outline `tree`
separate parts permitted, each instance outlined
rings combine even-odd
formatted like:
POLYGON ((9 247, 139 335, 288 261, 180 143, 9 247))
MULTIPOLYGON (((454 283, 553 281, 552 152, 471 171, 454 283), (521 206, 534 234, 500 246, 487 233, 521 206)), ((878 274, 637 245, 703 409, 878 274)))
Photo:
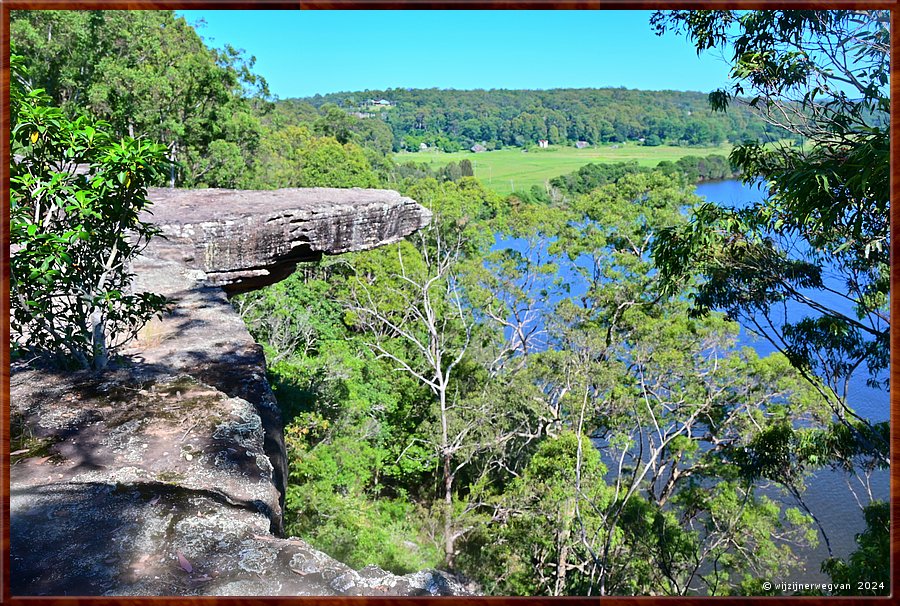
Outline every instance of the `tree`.
POLYGON ((562 139, 558 127, 554 124, 549 127, 548 132, 549 143, 556 145, 562 143, 562 139))
POLYGON ((300 536, 319 549, 357 568, 373 564, 399 574, 440 566, 443 550, 422 539, 422 508, 415 503, 427 492, 427 473, 434 469, 434 455, 418 438, 418 426, 431 401, 420 386, 394 371, 389 362, 377 359, 364 344, 364 336, 356 334, 344 321, 348 285, 352 282, 352 255, 330 258, 320 264, 306 264, 284 281, 232 299, 254 337, 265 349, 269 379, 282 410, 285 426, 285 442, 291 464, 285 499, 285 532, 300 536))
POLYGON ((240 149, 242 163, 248 170, 253 161, 260 123, 249 111, 267 96, 266 82, 252 73, 254 58, 246 59, 230 45, 218 50, 207 48, 193 27, 170 11, 17 11, 11 14, 10 32, 30 68, 35 85, 45 88, 67 115, 89 114, 107 121, 117 136, 146 137, 167 146, 170 163, 169 184, 224 186, 235 184, 233 168, 219 173, 214 168, 234 163, 233 156, 240 149), (216 140, 232 144, 211 146, 216 140))
MULTIPOLYGON (((568 209, 518 209, 506 220, 518 230, 534 234, 516 255, 491 255, 490 268, 497 276, 482 281, 487 294, 471 300, 497 324, 508 330, 512 355, 501 369, 519 368, 538 389, 529 394, 540 403, 531 414, 544 424, 540 443, 525 464, 511 468, 517 476, 483 506, 491 514, 484 527, 475 531, 463 551, 470 570, 485 570, 481 577, 491 591, 536 594, 725 594, 744 591, 742 574, 764 578, 785 573, 796 560, 788 545, 815 542, 811 516, 798 509, 782 507, 759 493, 757 466, 737 462, 739 454, 758 455, 762 448, 757 437, 793 418, 818 428, 823 422, 821 404, 809 397, 809 389, 781 354, 761 359, 751 351, 735 348, 737 326, 718 314, 690 319, 686 302, 666 299, 648 253, 661 228, 685 221, 684 210, 696 202, 683 179, 656 173, 627 174, 574 200, 568 209), (553 231, 553 245, 532 232, 535 225, 553 231), (549 268, 563 277, 557 285, 546 278, 549 268)), ((790 481, 802 492, 803 469, 791 468, 790 481)))
POLYGON ((86 368, 104 369, 116 348, 135 335, 140 326, 163 309, 166 300, 157 294, 131 292, 130 263, 157 231, 138 217, 149 205, 145 192, 163 159, 163 148, 153 143, 126 138, 118 140, 109 133, 110 125, 81 117, 70 121, 59 108, 52 107, 44 91, 28 87, 22 58, 13 53, 11 87, 10 254, 12 334, 15 345, 32 354, 55 358, 56 362, 86 368))
POLYGON ((332 105, 325 105, 320 108, 320 117, 313 123, 313 131, 316 135, 334 137, 340 144, 345 144, 351 141, 354 123, 357 122, 347 112, 336 106, 332 105))
POLYGON ((584 562, 590 560, 589 548, 578 540, 583 529, 586 535, 595 533, 602 524, 602 518, 596 512, 608 508, 612 495, 604 477, 606 470, 598 450, 594 448, 586 436, 568 430, 543 440, 521 473, 495 503, 494 528, 477 532, 473 540, 477 546, 472 568, 484 574, 486 590, 491 594, 526 596, 535 595, 586 595, 588 588, 584 581, 584 562))
MULTIPOLYGON (((734 149, 730 161, 741 170, 747 183, 762 178, 769 193, 764 200, 745 209, 731 210, 708 205, 696 209, 689 224, 669 230, 654 251, 656 264, 675 292, 691 275, 703 277, 693 297, 696 313, 722 309, 781 350, 833 411, 834 423, 808 440, 817 444, 808 463, 838 467, 865 475, 889 465, 888 425, 860 417, 849 400, 849 383, 855 374, 867 372, 869 384, 887 383, 881 377, 889 362, 889 170, 888 93, 889 15, 888 11, 675 11, 653 15, 658 31, 683 31, 700 52, 716 48, 732 54, 731 87, 710 93, 712 108, 722 110, 744 102, 759 109, 766 120, 804 140, 806 145, 746 143, 734 149), (738 98, 747 91, 752 97, 747 101, 738 98)), ((829 570, 837 580, 847 570, 879 569, 876 563, 855 563, 849 568, 833 564, 829 570)), ((878 551, 870 549, 858 552, 863 559, 878 551)))
POLYGON ((447 566, 454 566, 458 540, 472 529, 464 522, 473 509, 466 504, 458 483, 462 477, 476 485, 484 481, 497 459, 503 459, 504 446, 514 440, 529 440, 537 436, 530 429, 530 409, 521 406, 519 411, 502 406, 507 400, 483 381, 487 378, 472 356, 477 343, 485 338, 468 297, 467 263, 480 264, 480 257, 492 239, 483 222, 492 215, 497 201, 474 180, 466 178, 458 184, 423 180, 408 193, 435 213, 431 225, 412 236, 413 243, 403 242, 387 253, 391 258, 373 257, 354 265, 358 278, 354 288, 353 323, 368 334, 368 345, 381 357, 430 390, 434 398, 434 409, 426 436, 438 462, 440 536, 447 566))
POLYGON ((423 178, 404 192, 433 210, 433 223, 400 244, 333 260, 318 280, 296 276, 274 287, 263 301, 248 296, 251 327, 266 343, 277 391, 287 410, 299 410, 286 429, 294 463, 288 497, 290 528, 330 553, 362 564, 369 553, 398 570, 410 565, 395 541, 429 537, 444 563, 476 577, 490 592, 526 594, 675 594, 760 592, 748 579, 780 577, 797 559, 790 546, 815 542, 814 520, 801 508, 789 508, 760 494, 759 485, 775 478, 802 494, 806 463, 779 447, 786 440, 803 440, 789 424, 796 419, 807 429, 822 427, 822 405, 781 354, 765 358, 735 347, 737 326, 716 313, 691 319, 685 300, 664 298, 648 254, 662 227, 686 222, 686 212, 696 201, 683 177, 626 171, 562 208, 516 199, 502 205, 471 178, 449 183, 423 178), (504 238, 511 250, 497 249, 498 231, 504 238))
POLYGON ((443 546, 447 564, 452 565, 455 554, 455 541, 457 537, 453 513, 456 477, 460 469, 458 457, 465 444, 460 438, 471 431, 473 419, 464 421, 459 433, 455 432, 454 422, 459 420, 460 402, 454 402, 452 388, 470 343, 474 323, 470 312, 464 308, 457 278, 451 273, 459 261, 461 240, 447 242, 439 238, 432 257, 426 253, 420 257, 412 246, 397 246, 397 272, 387 276, 394 284, 378 284, 378 293, 374 294, 366 282, 376 278, 371 274, 362 276, 358 286, 357 302, 353 309, 359 325, 377 337, 369 343, 372 348, 429 388, 437 400, 438 431, 434 441, 434 448, 440 461, 443 499, 443 546), (385 338, 399 338, 404 346, 398 350, 397 345, 385 338), (412 350, 409 355, 404 351, 407 347, 412 350))
MULTIPOLYGON (((476 90, 472 91, 422 89, 396 89, 351 93, 353 103, 349 105, 346 92, 308 98, 309 103, 327 112, 330 105, 346 112, 361 106, 366 99, 385 97, 395 102, 392 106, 355 122, 349 129, 361 134, 366 127, 380 125, 389 126, 396 149, 416 150, 421 141, 447 152, 470 148, 475 142, 494 150, 505 145, 529 146, 539 139, 548 139, 555 145, 584 140, 594 143, 613 140, 634 140, 655 133, 662 139, 676 142, 685 141, 686 126, 691 125, 691 141, 698 143, 716 143, 726 133, 736 141, 761 133, 769 133, 775 138, 787 136, 786 132, 767 125, 746 108, 738 108, 727 114, 712 114, 704 111, 705 100, 702 94, 670 91, 655 92, 612 89, 560 89, 541 91, 476 90)), ((288 100, 276 104, 297 104, 288 100)))
POLYGON ((299 152, 299 172, 298 176, 299 186, 306 187, 377 187, 379 178, 373 171, 361 148, 353 143, 341 144, 331 137, 310 138, 299 152))
POLYGON ((805 138, 808 146, 745 144, 734 149, 730 161, 742 170, 746 181, 764 178, 769 192, 765 200, 746 209, 731 211, 708 205, 697 210, 690 225, 670 231, 655 252, 659 268, 672 280, 693 273, 707 276, 694 298, 698 311, 721 308, 770 341, 806 375, 832 407, 837 419, 864 443, 871 458, 887 466, 887 443, 878 439, 870 422, 857 416, 847 401, 849 378, 865 366, 873 383, 888 363, 888 206, 889 200, 887 63, 889 46, 885 11, 753 11, 739 14, 732 11, 678 11, 653 17, 659 29, 683 29, 700 50, 712 48, 733 48, 732 91, 719 90, 709 96, 714 107, 724 109, 746 85, 757 95, 748 102, 761 108, 766 118, 805 138), (823 304, 816 291, 841 300, 837 305, 823 304), (789 319, 781 313, 787 300, 795 303, 789 319), (825 276, 829 273, 839 274, 838 282, 825 276))
POLYGON ((379 177, 374 171, 363 150, 354 143, 340 144, 334 137, 315 137, 307 126, 287 126, 283 127, 265 127, 261 139, 256 169, 248 182, 251 187, 263 189, 286 187, 375 187, 379 185, 379 177))
MULTIPOLYGON (((578 420, 577 431, 583 431, 603 445, 616 479, 611 507, 603 512, 603 523, 597 535, 583 539, 591 546, 590 583, 599 594, 660 592, 683 595, 697 590, 698 583, 713 593, 729 590, 740 570, 774 571, 788 567, 790 558, 767 543, 777 537, 774 532, 764 540, 769 558, 753 559, 741 554, 748 544, 763 547, 757 526, 772 528, 781 523, 767 500, 758 496, 752 482, 736 478, 730 453, 749 442, 757 431, 789 415, 821 423, 814 410, 808 412, 802 390, 783 358, 762 360, 734 348, 735 327, 714 314, 701 321, 689 319, 684 303, 664 299, 658 275, 652 271, 649 253, 661 230, 684 222, 683 210, 696 203, 682 180, 655 173, 627 175, 574 201, 575 218, 560 232, 557 244, 584 282, 584 293, 558 304, 551 326, 561 352, 571 352, 549 372, 545 382, 565 387, 569 419, 578 420), (716 478, 720 491, 711 499, 694 489, 706 479, 716 478), (648 527, 656 526, 671 542, 658 541, 648 527), (713 575, 702 574, 703 563, 718 562, 713 575)), ((803 523, 790 532, 803 535, 803 523)))
POLYGON ((823 563, 822 570, 829 574, 834 584, 849 584, 849 589, 841 589, 837 595, 860 595, 858 594, 890 595, 890 511, 888 503, 876 502, 865 507, 866 530, 855 537, 859 549, 846 560, 840 559, 830 559, 823 563))
POLYGON ((70 114, 85 103, 86 81, 94 73, 95 67, 91 47, 97 25, 97 15, 88 11, 12 11, 10 17, 10 29, 11 39, 15 44, 33 83, 44 89, 54 104, 70 114))

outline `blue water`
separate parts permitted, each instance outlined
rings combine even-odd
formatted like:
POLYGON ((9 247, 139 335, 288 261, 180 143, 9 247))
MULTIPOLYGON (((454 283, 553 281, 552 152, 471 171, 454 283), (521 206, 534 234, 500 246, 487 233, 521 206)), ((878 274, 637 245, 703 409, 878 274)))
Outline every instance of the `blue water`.
MULTIPOLYGON (((855 535, 865 529, 863 514, 847 483, 860 493, 864 505, 866 500, 858 482, 843 472, 820 470, 807 480, 807 490, 804 495, 806 504, 826 529, 834 555, 838 557, 845 557, 856 549, 855 535)), ((849 404, 863 417, 875 422, 885 421, 890 418, 888 389, 875 389, 868 386, 866 380, 868 373, 862 368, 850 379, 847 399, 849 404)), ((765 195, 765 191, 757 186, 748 186, 736 180, 702 184, 697 187, 695 193, 719 205, 739 208, 759 200, 765 195)), ((819 563, 829 556, 822 537, 818 548, 800 554, 806 559, 806 569, 799 572, 795 582, 827 582, 827 577, 819 571, 819 563)), ((889 471, 882 470, 874 473, 869 480, 875 499, 889 500, 889 471)), ((775 349, 768 341, 752 338, 742 329, 742 342, 753 347, 761 355, 772 353, 775 349)), ((839 307, 843 302, 827 292, 817 292, 818 300, 827 305, 839 307)), ((792 499, 784 499, 786 504, 793 505, 792 499)), ((777 491, 770 491, 771 496, 777 495, 777 491)), ((885 372, 879 379, 887 378, 885 372)))
MULTIPOLYGON (((870 388, 867 384, 867 370, 863 368, 854 375, 849 384, 848 402, 861 416, 875 422, 885 421, 889 419, 889 399, 887 390, 870 388)), ((734 180, 729 180, 698 185, 695 191, 696 194, 722 206, 741 208, 759 200, 765 195, 765 190, 757 186, 750 186, 734 180)), ((827 307, 852 314, 845 300, 827 291, 814 291, 809 294, 827 307)), ((751 345, 761 355, 767 355, 775 351, 775 347, 762 338, 754 338, 742 329, 741 345, 751 345)), ((807 314, 808 310, 799 305, 788 307, 788 313, 807 314)), ((835 280, 828 285, 838 290, 844 287, 839 281, 835 280)), ((886 379, 887 373, 882 373, 878 380, 886 379)))
MULTIPOLYGON (((861 486, 843 472, 820 470, 808 479, 804 497, 806 504, 827 531, 834 556, 846 558, 856 547, 854 536, 865 528, 862 512, 848 485, 848 481, 858 490, 861 486)), ((850 380, 848 402, 862 416, 875 422, 887 420, 889 416, 889 400, 887 389, 873 389, 866 384, 867 372, 863 369, 850 380)), ((694 193, 722 206, 743 207, 762 198, 766 194, 762 188, 730 180, 698 185, 694 193)), ((544 289, 549 292, 545 302, 550 306, 565 296, 575 298, 586 291, 586 284, 567 260, 557 259, 559 263, 559 274, 531 286, 531 293, 544 289), (566 283, 570 290, 566 294, 554 288, 553 279, 566 283)), ((773 579, 772 582, 828 582, 828 577, 820 572, 819 564, 829 556, 822 537, 818 547, 798 554, 804 562, 791 578, 773 579)), ((547 258, 546 248, 530 249, 525 239, 503 238, 498 235, 494 250, 511 248, 532 258, 535 253, 547 258)), ((738 345, 752 347, 762 356, 772 353, 774 348, 768 341, 754 336, 742 329, 738 345)), ((889 499, 889 475, 887 471, 878 471, 870 479, 872 491, 876 499, 889 499)), ((796 502, 774 486, 763 491, 769 497, 780 500, 788 507, 796 507, 796 502)), ((829 299, 829 293, 816 293, 819 301, 831 305, 842 305, 841 301, 829 299)), ((587 258, 575 260, 576 265, 586 266, 587 258)), ((543 322, 539 317, 535 322, 543 322)))

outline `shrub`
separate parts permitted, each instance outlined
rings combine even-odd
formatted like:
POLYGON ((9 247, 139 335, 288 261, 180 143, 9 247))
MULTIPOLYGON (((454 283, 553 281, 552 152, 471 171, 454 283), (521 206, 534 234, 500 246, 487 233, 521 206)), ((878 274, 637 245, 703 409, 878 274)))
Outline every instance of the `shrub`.
POLYGON ((164 147, 149 142, 127 138, 117 141, 108 134, 109 126, 83 116, 72 120, 51 104, 42 89, 30 89, 20 56, 11 56, 11 98, 10 243, 11 334, 15 349, 52 359, 61 365, 88 368, 105 368, 113 351, 133 337, 144 323, 163 309, 166 299, 158 294, 130 292, 130 263, 158 230, 138 217, 140 212, 149 206, 145 190, 164 158, 164 147))

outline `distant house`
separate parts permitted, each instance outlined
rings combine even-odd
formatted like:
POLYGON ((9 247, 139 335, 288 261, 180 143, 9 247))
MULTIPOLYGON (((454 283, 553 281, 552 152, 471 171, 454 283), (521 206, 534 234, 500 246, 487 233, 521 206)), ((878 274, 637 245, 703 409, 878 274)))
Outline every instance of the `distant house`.
POLYGON ((375 102, 375 104, 379 106, 391 106, 392 104, 391 102, 385 99, 381 99, 375 102))
POLYGON ((540 148, 548 148, 549 144, 549 141, 545 139, 538 139, 538 144, 540 148))
POLYGON ((583 149, 589 147, 589 143, 585 141, 581 140, 577 141, 576 140, 575 147, 578 149, 583 149))
POLYGON ((479 144, 475 144, 469 149, 473 152, 477 153, 487 151, 485 147, 479 144))
POLYGON ((421 144, 420 142, 419 149, 422 151, 424 151, 428 149, 428 145, 426 143, 422 142, 421 144))
POLYGON ((645 138, 644 137, 640 137, 638 140, 639 142, 643 144, 645 142, 645 138))

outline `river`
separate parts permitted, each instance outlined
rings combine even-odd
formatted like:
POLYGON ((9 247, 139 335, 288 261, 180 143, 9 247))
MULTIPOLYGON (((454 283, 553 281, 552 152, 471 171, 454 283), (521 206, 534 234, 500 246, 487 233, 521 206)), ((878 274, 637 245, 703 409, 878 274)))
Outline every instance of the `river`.
MULTIPOLYGON (((834 555, 845 558, 856 549, 855 535, 865 529, 862 511, 848 486, 846 474, 837 471, 821 470, 808 479, 804 496, 806 504, 826 530, 834 555)), ((859 372, 850 383, 848 403, 862 416, 876 422, 889 419, 889 397, 886 389, 875 389, 867 386, 865 372, 859 372)), ((696 187, 695 194, 723 206, 741 207, 760 199, 765 193, 759 187, 744 184, 736 180, 702 183, 696 187)), ((828 577, 820 571, 819 564, 829 556, 826 546, 820 535, 819 546, 798 554, 804 563, 791 578, 769 580, 774 583, 786 582, 807 583, 828 582, 828 577)), ((874 498, 887 500, 889 493, 889 472, 880 470, 871 476, 874 498)), ((577 296, 585 290, 577 274, 564 262, 559 264, 561 276, 571 288, 568 296, 577 296)), ((742 329, 738 345, 752 347, 762 356, 773 353, 774 349, 766 340, 754 338, 742 329)), ((524 254, 528 253, 525 240, 498 237, 493 249, 512 248, 524 254)), ((763 490, 769 497, 780 500, 790 507, 796 507, 796 501, 772 486, 763 490)), ((838 305, 838 301, 831 301, 817 293, 821 303, 838 305)), ((549 304, 557 302, 554 296, 549 304)))
MULTIPOLYGON (((863 514, 847 484, 846 473, 824 470, 818 472, 808 480, 805 500, 810 509, 819 519, 826 530, 835 556, 845 558, 856 549, 855 535, 865 529, 863 514)), ((866 385, 866 373, 861 371, 856 374, 850 382, 848 400, 851 406, 863 417, 875 422, 889 420, 889 395, 886 389, 876 389, 866 385)), ((724 206, 741 207, 761 199, 764 193, 760 188, 743 184, 739 181, 731 180, 699 184, 694 192, 710 201, 724 206)), ((818 564, 829 556, 826 547, 820 536, 819 547, 801 554, 807 563, 805 570, 798 572, 798 577, 786 581, 807 582, 827 582, 827 576, 820 572, 818 564)), ((889 499, 889 472, 885 470, 873 473, 872 486, 875 498, 885 500, 889 499)), ((767 355, 775 350, 768 342, 761 339, 753 339, 742 330, 741 340, 743 345, 750 345, 761 355, 767 355)), ((840 306, 841 302, 835 300, 834 295, 818 292, 819 301, 828 306, 840 306)))

